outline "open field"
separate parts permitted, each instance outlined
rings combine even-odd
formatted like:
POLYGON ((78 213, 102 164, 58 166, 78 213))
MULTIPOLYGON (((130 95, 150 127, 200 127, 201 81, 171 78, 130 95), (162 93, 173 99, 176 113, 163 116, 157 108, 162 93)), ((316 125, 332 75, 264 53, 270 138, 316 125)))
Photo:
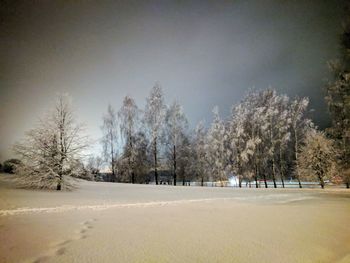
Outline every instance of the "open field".
POLYGON ((350 192, 343 189, 322 190, 310 189, 247 189, 186 187, 116 184, 79 181, 79 189, 71 192, 53 192, 16 189, 2 180, 5 176, 0 176, 0 262, 343 262, 350 262, 350 192))

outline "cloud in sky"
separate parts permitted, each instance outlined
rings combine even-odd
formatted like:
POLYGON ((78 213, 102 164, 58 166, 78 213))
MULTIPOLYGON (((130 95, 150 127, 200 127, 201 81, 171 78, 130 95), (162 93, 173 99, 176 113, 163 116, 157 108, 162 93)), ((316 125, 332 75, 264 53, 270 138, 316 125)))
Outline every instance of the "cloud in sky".
POLYGON ((331 77, 326 62, 336 57, 338 52, 338 36, 341 31, 341 23, 344 1, 253 1, 76 1, 70 3, 63 1, 24 2, 6 1, 0 5, 0 96, 1 100, 0 121, 0 160, 11 156, 10 147, 12 143, 22 137, 25 131, 35 125, 37 118, 44 113, 58 92, 69 92, 73 97, 78 118, 86 122, 91 136, 96 139, 100 136, 101 117, 110 102, 118 110, 125 95, 132 95, 140 107, 144 106, 145 98, 156 81, 161 82, 168 103, 175 99, 182 103, 192 125, 202 119, 210 121, 212 106, 219 105, 224 116, 228 114, 231 106, 239 101, 248 89, 254 87, 260 89, 270 86, 291 96, 310 96, 316 122, 323 127, 327 125, 328 119, 323 90, 326 80, 331 77))

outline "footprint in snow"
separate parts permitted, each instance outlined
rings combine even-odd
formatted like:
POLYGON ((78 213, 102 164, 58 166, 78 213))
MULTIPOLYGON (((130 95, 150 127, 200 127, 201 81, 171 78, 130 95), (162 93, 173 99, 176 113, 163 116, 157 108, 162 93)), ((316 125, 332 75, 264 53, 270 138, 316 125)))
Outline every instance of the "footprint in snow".
POLYGON ((58 256, 65 254, 67 249, 66 246, 72 242, 78 240, 86 239, 88 237, 87 232, 92 229, 93 229, 93 227, 92 223, 98 221, 94 218, 88 220, 81 223, 82 227, 76 232, 78 232, 78 236, 76 238, 68 239, 62 241, 54 245, 52 250, 47 254, 39 257, 34 260, 33 263, 40 263, 47 262, 51 257, 58 256))

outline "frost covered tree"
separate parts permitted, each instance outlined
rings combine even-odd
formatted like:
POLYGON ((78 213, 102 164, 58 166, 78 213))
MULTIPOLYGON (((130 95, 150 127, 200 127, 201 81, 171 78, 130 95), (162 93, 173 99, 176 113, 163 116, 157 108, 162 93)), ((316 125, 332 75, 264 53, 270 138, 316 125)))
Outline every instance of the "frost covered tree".
POLYGON ((73 175, 79 175, 77 163, 80 163, 84 153, 88 146, 88 139, 84 132, 84 126, 76 122, 71 105, 71 100, 68 95, 64 94, 58 96, 55 106, 44 118, 39 121, 38 127, 34 128, 27 132, 25 139, 15 144, 14 149, 15 153, 21 158, 22 162, 16 171, 21 177, 22 183, 26 186, 38 188, 46 188, 59 190, 70 187, 69 177, 73 175))
POLYGON ((327 139, 324 133, 315 130, 310 132, 306 135, 305 144, 301 148, 298 157, 297 162, 299 171, 299 175, 304 179, 319 180, 320 184, 323 190, 325 184, 325 179, 331 179, 334 175, 337 170, 336 165, 336 152, 333 146, 333 141, 327 139))
POLYGON ((272 178, 275 188, 277 187, 276 182, 277 174, 277 170, 279 170, 281 182, 284 188, 284 178, 285 162, 284 157, 287 156, 283 153, 287 150, 288 143, 290 139, 290 134, 289 129, 291 120, 289 114, 288 107, 289 101, 287 96, 283 95, 278 95, 275 90, 270 89, 266 91, 268 98, 266 106, 267 108, 266 112, 267 130, 267 137, 265 139, 267 146, 267 153, 268 161, 271 165, 272 178))
POLYGON ((244 108, 245 122, 245 127, 244 134, 245 132, 243 147, 241 151, 241 157, 245 164, 245 169, 248 176, 253 177, 258 188, 258 179, 262 176, 266 189, 267 185, 266 169, 268 158, 267 152, 268 150, 268 128, 267 109, 269 93, 264 91, 258 92, 251 91, 245 98, 242 103, 242 107, 244 108))
MULTIPOLYGON (((273 141, 270 133, 271 121, 269 114, 270 112, 270 104, 273 97, 273 91, 269 89, 257 93, 254 101, 255 107, 252 120, 254 123, 253 125, 256 133, 256 149, 255 153, 256 169, 257 178, 259 174, 262 176, 264 182, 265 188, 268 188, 267 181, 267 176, 270 171, 269 164, 271 160, 274 153, 273 149, 271 145, 273 145, 273 141)), ((272 172, 272 178, 275 184, 275 178, 272 172)))
POLYGON ((287 152, 290 140, 290 128, 291 120, 289 112, 289 99, 286 95, 282 95, 279 99, 278 108, 279 116, 275 126, 277 135, 276 142, 278 154, 278 168, 281 180, 282 185, 283 189, 285 186, 284 181, 285 177, 288 154, 287 152))
POLYGON ((108 105, 107 112, 103 117, 103 124, 101 127, 102 133, 103 131, 103 136, 101 141, 103 149, 103 155, 105 160, 109 165, 110 170, 112 174, 111 181, 116 181, 116 166, 117 156, 118 134, 118 124, 117 115, 115 111, 111 105, 108 105))
POLYGON ((233 107, 229 127, 229 139, 230 155, 233 155, 235 159, 230 161, 233 165, 234 170, 238 176, 240 182, 244 176, 248 180, 254 179, 257 188, 259 187, 258 183, 260 162, 259 148, 258 148, 262 141, 261 139, 260 128, 261 124, 260 117, 262 113, 262 109, 259 105, 259 93, 251 91, 247 95, 237 106, 233 107))
POLYGON ((118 113, 122 138, 123 138, 125 143, 124 148, 124 152, 123 156, 126 160, 127 164, 128 172, 131 183, 135 183, 135 168, 136 150, 134 145, 135 141, 135 135, 137 130, 138 122, 139 110, 133 98, 126 96, 123 101, 122 106, 118 113))
POLYGON ((227 144, 229 156, 229 167, 230 171, 238 177, 238 183, 239 187, 242 187, 242 183, 244 170, 244 164, 249 160, 247 155, 244 160, 242 155, 247 139, 247 134, 245 128, 246 121, 245 109, 242 104, 232 107, 231 116, 229 120, 227 129, 228 133, 228 144, 227 144))
POLYGON ((269 89, 263 92, 264 103, 263 108, 264 106, 264 111, 263 118, 265 123, 264 135, 263 141, 266 149, 265 153, 266 165, 271 167, 271 169, 265 169, 271 171, 272 181, 273 179, 274 188, 278 187, 277 186, 276 181, 276 162, 277 142, 277 138, 278 134, 276 130, 276 127, 279 120, 279 109, 278 111, 279 97, 275 90, 269 89))
POLYGON ((207 157, 210 169, 214 180, 219 180, 221 185, 224 186, 224 183, 227 179, 226 171, 227 163, 227 153, 225 145, 226 144, 227 136, 225 126, 223 121, 219 115, 219 110, 217 106, 213 110, 213 115, 214 115, 212 124, 208 131, 207 136, 207 157))
MULTIPOLYGON (((239 187, 243 178, 249 181, 253 178, 258 188, 258 180, 262 178, 267 188, 267 179, 272 179, 275 187, 277 187, 277 177, 278 173, 284 188, 284 179, 288 164, 292 161, 290 159, 289 146, 292 141, 290 136, 293 129, 296 130, 297 138, 297 149, 301 145, 307 130, 312 127, 312 123, 306 116, 307 100, 296 100, 291 104, 288 97, 284 95, 280 95, 274 90, 270 88, 262 91, 250 91, 240 103, 232 108, 231 116, 227 124, 227 128, 228 140, 227 147, 229 155, 229 167, 232 173, 238 175, 239 187)), ((295 147, 294 139, 293 141, 293 147, 295 147)))
POLYGON ((207 178, 207 173, 208 165, 207 167, 206 148, 206 131, 203 122, 199 122, 195 129, 193 141, 192 146, 193 150, 192 169, 191 169, 194 173, 196 177, 200 179, 201 185, 202 186, 204 186, 204 182, 207 178))
POLYGON ((334 74, 334 80, 327 85, 326 90, 327 93, 326 100, 332 120, 332 125, 328 130, 329 133, 334 140, 340 154, 340 167, 342 170, 342 174, 343 180, 347 187, 350 188, 350 19, 348 16, 344 24, 343 32, 341 36, 341 57, 336 61, 332 61, 329 66, 334 74))
POLYGON ((188 126, 187 119, 180 104, 175 101, 171 104, 167 110, 165 118, 165 137, 164 135, 166 147, 166 153, 171 164, 173 171, 173 184, 176 185, 177 179, 177 161, 179 157, 179 152, 183 152, 183 148, 182 150, 181 147, 187 147, 183 144, 184 140, 184 135, 188 126))
POLYGON ((156 84, 152 89, 150 94, 147 100, 144 115, 144 121, 148 131, 149 139, 151 146, 154 163, 154 167, 155 181, 158 185, 158 161, 159 157, 158 155, 160 148, 159 144, 161 140, 161 135, 163 134, 164 122, 166 108, 164 104, 163 92, 159 84, 156 84))
POLYGON ((313 128, 313 124, 311 120, 306 117, 307 109, 309 102, 308 98, 297 98, 291 102, 290 109, 291 133, 292 131, 293 137, 294 159, 296 167, 295 168, 295 174, 299 184, 299 188, 302 188, 299 172, 298 161, 297 163, 299 151, 303 143, 307 133, 313 128))

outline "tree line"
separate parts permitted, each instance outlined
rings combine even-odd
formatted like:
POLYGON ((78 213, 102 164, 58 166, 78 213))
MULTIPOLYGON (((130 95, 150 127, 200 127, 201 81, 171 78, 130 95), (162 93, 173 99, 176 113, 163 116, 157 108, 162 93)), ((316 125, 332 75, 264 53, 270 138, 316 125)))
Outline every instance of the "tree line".
POLYGON ((239 188, 244 181, 251 186, 258 187, 261 180, 266 188, 270 179, 275 189, 281 181, 281 187, 285 187, 285 180, 296 179, 302 188, 301 180, 319 180, 321 187, 325 186, 325 179, 336 181, 342 180, 349 185, 349 177, 343 172, 341 152, 335 141, 326 133, 318 130, 310 118, 308 108, 309 99, 305 98, 290 99, 288 96, 279 94, 272 88, 259 91, 251 91, 236 105, 232 107, 230 117, 221 118, 218 107, 213 108, 213 121, 206 127, 202 121, 193 129, 189 129, 188 121, 181 105, 175 101, 169 105, 165 104, 162 88, 157 83, 152 89, 147 99, 145 109, 141 110, 129 95, 124 98, 121 108, 117 112, 110 104, 103 117, 101 128, 103 135, 101 142, 103 151, 101 156, 89 156, 86 151, 91 143, 83 132, 83 126, 75 121, 68 95, 60 95, 53 110, 39 122, 38 126, 27 133, 24 141, 17 143, 14 148, 21 161, 16 170, 25 183, 33 187, 61 189, 62 185, 70 186, 69 176, 85 178, 97 174, 104 164, 108 166, 112 180, 132 183, 148 183, 152 181, 159 185, 159 170, 173 174, 171 184, 177 185, 179 181, 184 185, 188 181, 197 181, 203 186, 206 181, 218 182, 222 187, 232 175, 237 176, 239 188))
POLYGON ((309 98, 291 98, 271 88, 259 91, 251 91, 237 104, 232 107, 230 115, 225 118, 219 115, 219 107, 213 107, 213 121, 207 125, 203 122, 198 123, 194 129, 190 129, 186 116, 181 105, 176 101, 169 105, 165 104, 164 94, 160 85, 156 84, 151 90, 144 109, 140 109, 132 97, 125 96, 121 108, 116 111, 110 104, 103 117, 101 128, 103 135, 101 142, 103 150, 101 156, 88 156, 87 150, 91 142, 85 134, 84 126, 75 121, 69 97, 65 95, 59 95, 54 108, 41 119, 36 127, 26 133, 24 140, 15 144, 13 148, 22 161, 16 164, 16 172, 26 186, 58 189, 70 186, 70 177, 88 177, 99 172, 104 163, 108 165, 112 181, 119 179, 124 182, 137 183, 147 183, 154 180, 156 184, 160 184, 159 171, 166 171, 172 174, 172 184, 177 185, 179 181, 184 185, 188 181, 198 181, 203 186, 206 181, 218 181, 223 187, 229 176, 236 175, 239 187, 245 182, 251 186, 259 187, 260 180, 266 188, 270 179, 275 189, 281 181, 281 187, 285 187, 285 180, 294 178, 301 189, 303 180, 318 180, 323 189, 326 179, 339 183, 344 182, 349 189, 350 179, 350 58, 350 22, 346 21, 341 39, 342 52, 340 59, 331 62, 330 66, 335 78, 326 85, 326 100, 332 121, 332 126, 321 132, 315 125, 310 117, 308 106, 309 98))

